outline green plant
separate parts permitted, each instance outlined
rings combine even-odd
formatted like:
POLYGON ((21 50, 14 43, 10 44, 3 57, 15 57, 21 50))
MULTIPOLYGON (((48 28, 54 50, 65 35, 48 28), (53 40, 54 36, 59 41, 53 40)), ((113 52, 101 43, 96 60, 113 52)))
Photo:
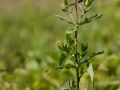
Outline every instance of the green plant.
POLYGON ((64 0, 62 4, 61 3, 62 10, 65 14, 69 15, 71 19, 70 20, 64 17, 58 15, 54 15, 57 17, 62 20, 67 22, 67 23, 72 25, 66 30, 65 35, 65 40, 60 43, 58 43, 58 47, 60 51, 59 66, 58 68, 61 69, 65 68, 68 69, 74 69, 76 73, 76 77, 73 81, 72 79, 68 80, 67 80, 61 85, 60 90, 70 90, 75 89, 80 90, 80 80, 84 73, 87 71, 90 77, 92 82, 94 82, 93 78, 94 74, 93 69, 91 62, 91 59, 96 56, 101 54, 105 52, 103 51, 96 51, 92 53, 92 54, 88 56, 88 43, 81 43, 81 46, 78 45, 78 31, 80 26, 85 24, 89 23, 95 19, 98 19, 103 15, 99 14, 94 14, 89 16, 88 11, 89 13, 91 9, 90 5, 91 6, 94 0, 75 0, 72 2, 68 2, 68 0, 64 0), (74 18, 73 16, 74 12, 73 12, 74 10, 76 14, 74 18), (80 52, 79 49, 79 48, 81 48, 80 52))

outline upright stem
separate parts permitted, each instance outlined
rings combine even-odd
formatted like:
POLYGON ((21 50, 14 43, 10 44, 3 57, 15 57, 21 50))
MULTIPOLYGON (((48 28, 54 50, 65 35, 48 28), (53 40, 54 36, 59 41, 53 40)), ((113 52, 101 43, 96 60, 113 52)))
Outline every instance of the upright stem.
MULTIPOLYGON (((77 31, 78 27, 77 22, 78 24, 78 10, 77 3, 75 3, 75 7, 76 15, 76 24, 75 29, 76 27, 75 36, 75 59, 76 63, 78 63, 78 59, 77 48, 77 44, 78 44, 77 40, 77 36, 78 32, 77 31)), ((76 80, 77 86, 77 90, 80 90, 79 85, 80 79, 79 75, 80 77, 79 72, 79 68, 77 66, 76 71, 76 77, 77 75, 76 80)), ((74 1, 77 2, 77 0, 74 1)))

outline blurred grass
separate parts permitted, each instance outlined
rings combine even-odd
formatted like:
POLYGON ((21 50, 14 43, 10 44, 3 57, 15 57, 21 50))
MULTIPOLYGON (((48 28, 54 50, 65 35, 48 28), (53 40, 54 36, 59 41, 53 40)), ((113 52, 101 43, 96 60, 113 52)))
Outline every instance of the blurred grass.
MULTIPOLYGON (((8 1, 7 5, 3 5, 0 10, 0 70, 4 69, 7 70, 0 73, 0 90, 57 90, 60 85, 63 81, 63 80, 74 76, 74 72, 72 73, 67 70, 59 71, 56 70, 58 58, 58 51, 56 45, 56 41, 61 41, 64 37, 64 33, 67 26, 64 22, 61 22, 51 15, 52 13, 62 14, 59 11, 58 7, 60 1, 51 0, 47 1, 27 1, 18 5, 17 2, 11 5, 8 1)), ((110 0, 106 1, 100 0, 95 2, 94 9, 91 11, 95 12, 98 11, 103 14, 103 17, 99 20, 94 21, 94 22, 87 25, 82 26, 80 29, 79 42, 88 42, 91 50, 101 49, 105 50, 105 54, 95 58, 93 61, 95 73, 95 90, 119 90, 120 88, 120 60, 120 4, 120 0, 110 0)), ((91 85, 89 85, 88 75, 87 74, 82 78, 81 85, 82 90, 91 90, 91 85)))

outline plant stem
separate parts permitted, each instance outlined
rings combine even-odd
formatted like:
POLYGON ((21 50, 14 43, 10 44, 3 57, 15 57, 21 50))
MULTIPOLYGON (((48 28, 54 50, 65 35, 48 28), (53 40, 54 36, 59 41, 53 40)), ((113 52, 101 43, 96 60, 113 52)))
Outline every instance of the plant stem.
MULTIPOLYGON (((77 26, 78 21, 78 10, 77 3, 75 3, 75 7, 76 15, 76 22, 75 29, 76 27, 75 36, 75 60, 78 65, 79 62, 78 61, 77 48, 77 44, 78 44, 77 40, 78 36, 77 38, 78 31, 77 33, 78 25, 77 26)), ((80 90, 79 85, 80 79, 79 75, 80 77, 79 72, 79 67, 77 67, 76 70, 76 80, 77 86, 77 90, 80 90)), ((77 2, 77 0, 74 1, 77 2)))

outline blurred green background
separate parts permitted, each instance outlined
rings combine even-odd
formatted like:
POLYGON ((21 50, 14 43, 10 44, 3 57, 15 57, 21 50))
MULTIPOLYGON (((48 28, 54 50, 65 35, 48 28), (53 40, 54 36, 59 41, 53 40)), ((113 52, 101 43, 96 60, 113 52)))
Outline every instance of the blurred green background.
MULTIPOLYGON (((0 90, 57 90, 63 81, 72 77, 74 72, 71 72, 65 69, 61 71, 56 70, 59 54, 56 43, 64 39, 64 33, 68 25, 58 20, 50 14, 64 14, 60 12, 60 7, 59 5, 61 1, 59 0, 0 0, 0 90)), ((89 24, 85 25, 80 28, 79 41, 82 42, 88 42, 89 44, 90 50, 97 50, 101 49, 106 52, 102 55, 94 58, 93 63, 95 74, 95 85, 94 90, 120 90, 120 0, 95 0, 92 11, 100 13, 99 12, 103 14, 103 16, 100 20, 96 20, 89 24)), ((93 90, 88 76, 86 74, 81 81, 81 90, 93 90)))

